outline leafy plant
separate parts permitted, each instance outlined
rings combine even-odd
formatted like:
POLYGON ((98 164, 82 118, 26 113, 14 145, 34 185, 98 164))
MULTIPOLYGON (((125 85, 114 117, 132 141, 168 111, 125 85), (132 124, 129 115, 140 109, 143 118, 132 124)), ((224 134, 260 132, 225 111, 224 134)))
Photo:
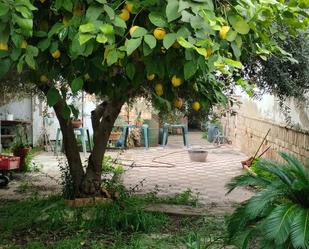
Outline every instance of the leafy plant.
POLYGON ((27 135, 25 129, 22 125, 17 125, 16 130, 16 135, 12 144, 11 143, 11 148, 13 149, 17 149, 22 148, 29 147, 29 143, 27 137, 27 135))
POLYGON ((255 176, 247 174, 235 177, 228 185, 229 193, 237 187, 252 185, 260 186, 259 192, 247 201, 241 204, 230 218, 228 223, 228 231, 230 239, 233 243, 241 248, 245 249, 254 243, 258 242, 259 248, 268 249, 280 248, 303 249, 309 249, 309 175, 308 173, 309 165, 305 166, 298 160, 294 157, 286 153, 279 153, 285 161, 285 163, 281 163, 263 159, 256 163, 256 169, 263 172, 267 172, 271 178, 262 174, 255 176))

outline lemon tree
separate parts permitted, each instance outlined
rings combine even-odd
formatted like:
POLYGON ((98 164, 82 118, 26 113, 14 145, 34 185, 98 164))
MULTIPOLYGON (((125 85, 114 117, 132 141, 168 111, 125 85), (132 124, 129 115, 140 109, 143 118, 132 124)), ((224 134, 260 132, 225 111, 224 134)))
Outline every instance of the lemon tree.
POLYGON ((269 55, 280 54, 291 60, 290 54, 286 52, 275 42, 277 38, 285 40, 285 32, 294 35, 297 30, 305 30, 308 23, 308 0, 289 1, 277 0, 240 0, 230 1, 208 0, 145 0, 141 1, 83 0, 0 0, 0 72, 1 84, 11 84, 13 76, 34 85, 45 94, 48 104, 54 108, 64 137, 64 145, 73 181, 75 196, 99 194, 100 188, 101 166, 110 132, 123 104, 136 96, 149 96, 157 107, 175 105, 176 108, 183 108, 183 102, 190 97, 194 111, 210 108, 215 103, 225 103, 224 84, 220 79, 224 76, 231 77, 245 89, 250 89, 249 84, 241 78, 242 61, 250 55, 254 54, 266 60, 269 55), (71 123, 67 121, 77 110, 67 103, 67 98, 82 91, 99 96, 103 100, 92 113, 92 124, 94 132, 94 148, 89 158, 87 170, 83 169, 71 123), (285 26, 284 32, 277 28, 285 26))

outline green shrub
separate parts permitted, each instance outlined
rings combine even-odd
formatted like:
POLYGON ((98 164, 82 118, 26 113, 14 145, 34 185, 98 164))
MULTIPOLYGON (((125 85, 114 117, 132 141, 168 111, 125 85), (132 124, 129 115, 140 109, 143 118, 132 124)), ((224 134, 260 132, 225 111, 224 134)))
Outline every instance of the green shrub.
POLYGON ((287 248, 296 249, 309 249, 309 177, 308 173, 309 165, 305 166, 298 160, 292 156, 285 153, 280 153, 286 163, 281 163, 263 159, 256 163, 256 170, 267 173, 267 176, 263 175, 259 175, 255 176, 247 174, 236 177, 228 184, 229 192, 238 187, 243 186, 254 185, 259 187, 258 193, 247 201, 241 204, 230 218, 228 222, 228 231, 231 242, 237 246, 244 249, 248 248, 258 242, 259 248, 268 249, 283 249, 287 248))

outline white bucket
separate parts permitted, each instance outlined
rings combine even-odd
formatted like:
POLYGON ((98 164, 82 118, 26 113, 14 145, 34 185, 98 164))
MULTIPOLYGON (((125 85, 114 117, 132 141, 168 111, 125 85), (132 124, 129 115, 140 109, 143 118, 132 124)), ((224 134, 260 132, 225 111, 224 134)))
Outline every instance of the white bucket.
POLYGON ((190 157, 191 162, 206 162, 207 157, 208 153, 208 151, 206 149, 202 148, 190 148, 189 150, 188 148, 188 152, 190 157))
POLYGON ((6 120, 11 121, 15 120, 14 119, 14 118, 13 114, 6 114, 6 120))

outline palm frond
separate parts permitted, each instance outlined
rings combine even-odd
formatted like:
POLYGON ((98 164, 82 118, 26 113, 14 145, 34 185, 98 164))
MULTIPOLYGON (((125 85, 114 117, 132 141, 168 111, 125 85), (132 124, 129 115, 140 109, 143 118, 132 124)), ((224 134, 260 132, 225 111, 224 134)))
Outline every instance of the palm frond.
POLYGON ((279 184, 275 185, 271 185, 265 189, 261 191, 254 196, 248 200, 248 202, 246 206, 246 212, 248 216, 252 219, 254 219, 261 215, 263 213, 269 208, 273 205, 275 204, 277 199, 281 199, 285 196, 284 187, 286 187, 279 184))
POLYGON ((292 233, 291 237, 294 248, 308 249, 309 247, 309 209, 304 209, 306 208, 299 207, 297 211, 297 214, 294 218, 291 229, 292 233))
POLYGON ((263 226, 264 230, 265 237, 267 240, 274 241, 276 245, 283 245, 288 239, 290 235, 291 231, 291 227, 293 220, 295 216, 295 210, 297 210, 297 205, 292 203, 286 203, 288 204, 284 204, 280 205, 273 210, 269 216, 265 218, 263 226))
POLYGON ((248 186, 252 185, 255 186, 266 187, 269 183, 270 185, 270 180, 269 180, 266 178, 258 176, 254 176, 250 174, 247 173, 242 175, 234 177, 227 185, 226 183, 226 187, 228 190, 227 194, 228 194, 234 190, 235 188, 243 186, 248 186))
POLYGON ((256 167, 261 170, 267 171, 268 172, 280 179, 282 182, 289 186, 291 186, 292 182, 294 177, 293 176, 290 172, 285 170, 286 165, 277 163, 270 160, 264 159, 257 161, 256 167))
POLYGON ((299 180, 300 180, 305 184, 309 184, 309 175, 305 168, 304 164, 294 156, 284 152, 281 152, 280 154, 284 160, 288 163, 288 167, 289 167, 293 170, 291 170, 299 180))

